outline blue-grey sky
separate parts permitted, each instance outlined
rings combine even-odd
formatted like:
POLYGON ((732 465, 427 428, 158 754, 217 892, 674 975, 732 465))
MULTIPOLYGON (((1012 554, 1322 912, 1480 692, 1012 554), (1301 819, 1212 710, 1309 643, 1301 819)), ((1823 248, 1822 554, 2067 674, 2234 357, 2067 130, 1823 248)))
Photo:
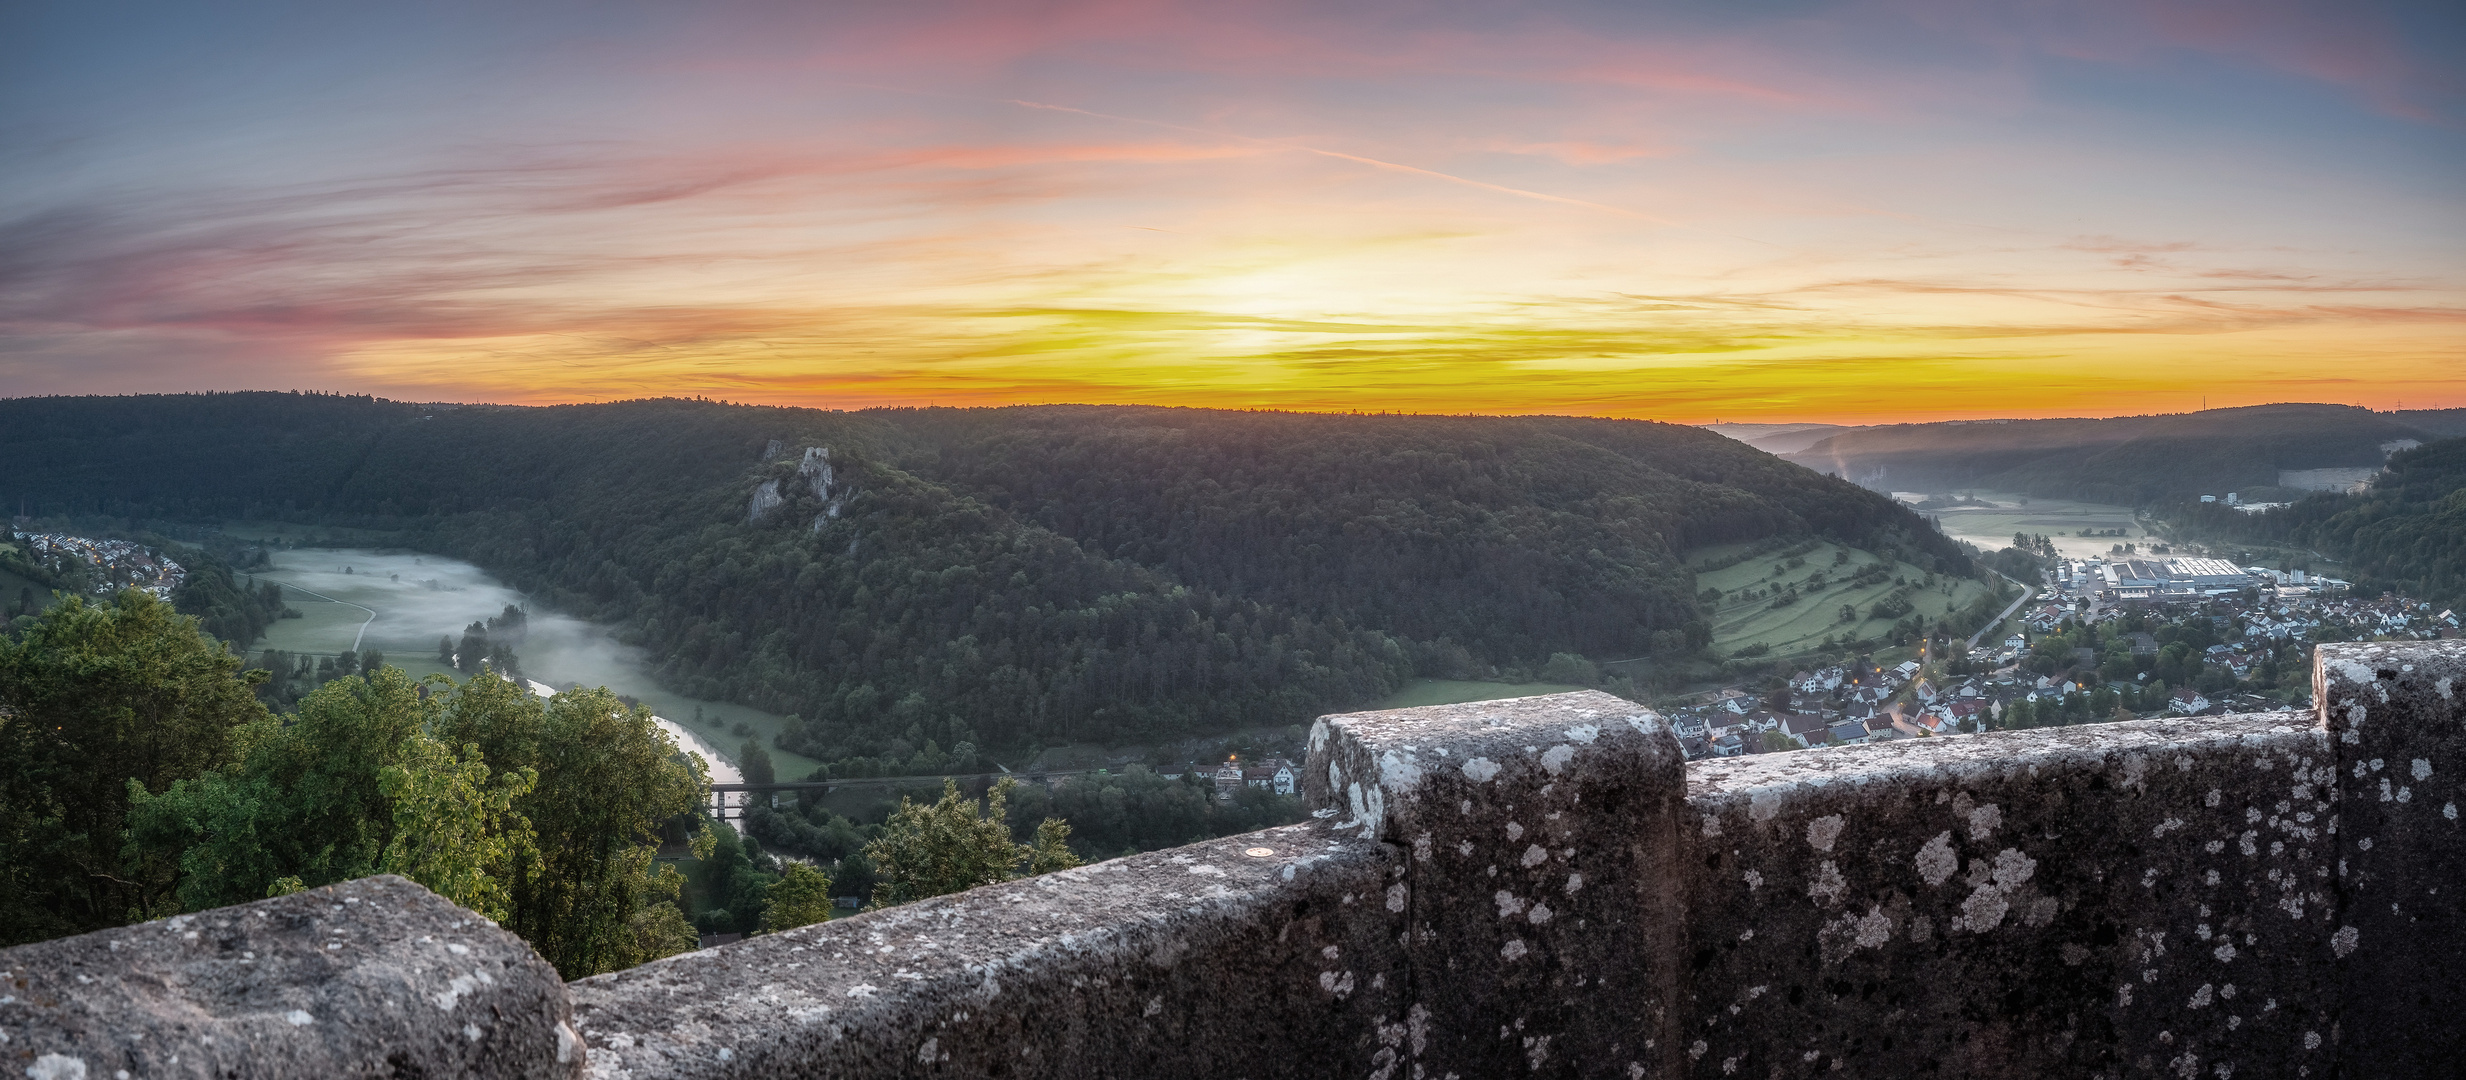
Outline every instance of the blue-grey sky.
POLYGON ((2142 412, 2274 400, 2466 404, 2466 5, 2263 2, 1259 4, 1119 0, 1095 3, 18 4, 0 8, 0 395, 296 386, 422 399, 576 401, 671 393, 801 403, 1092 401, 1821 420, 2142 412))

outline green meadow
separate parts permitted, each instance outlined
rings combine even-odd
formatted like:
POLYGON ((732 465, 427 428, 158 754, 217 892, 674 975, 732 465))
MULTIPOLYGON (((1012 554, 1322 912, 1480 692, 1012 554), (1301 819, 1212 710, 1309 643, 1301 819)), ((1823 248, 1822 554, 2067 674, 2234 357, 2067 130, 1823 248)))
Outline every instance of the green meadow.
MULTIPOLYGON (((2016 532, 2047 536, 2062 554, 2075 558, 2107 555, 2116 544, 2131 543, 2145 545, 2151 536, 2129 507, 1995 492, 1964 492, 1989 505, 1981 507, 1945 507, 1917 511, 1939 519, 1945 534, 1991 552, 2011 545, 2016 532), (2120 530, 2123 535, 2081 536, 2082 531, 2099 532, 2120 530)), ((1895 497, 1907 503, 1922 497, 1908 493, 1895 493, 1895 497)))
MULTIPOLYGON (((1882 639, 1903 616, 1873 617, 1874 606, 1898 595, 1914 613, 1933 619, 1955 612, 1990 592, 1986 584, 1966 579, 1942 579, 1933 587, 1924 586, 1925 571, 1906 563, 1885 561, 1866 551, 1820 542, 1803 554, 1784 558, 1776 554, 1758 556, 1720 569, 1699 569, 1696 589, 1718 589, 1722 598, 1705 605, 1713 626, 1713 650, 1726 657, 1758 644, 1769 647, 1772 655, 1785 656, 1820 647, 1825 637, 1882 639), (1880 581, 1854 583, 1861 574, 1881 565, 1885 570, 1880 581), (1775 608, 1774 601, 1794 585, 1799 593, 1796 602, 1775 608), (1846 622, 1840 614, 1846 604, 1855 616, 1846 622)), ((1744 544, 1697 549, 1688 553, 1689 564, 1701 568, 1718 564, 1748 550, 1744 544)))
MULTIPOLYGON (((445 558, 382 550, 308 547, 273 551, 274 566, 245 575, 252 581, 272 581, 284 586, 285 603, 302 617, 278 620, 248 651, 252 661, 266 649, 330 656, 354 646, 382 651, 386 662, 416 676, 441 673, 462 677, 437 660, 439 637, 457 637, 469 622, 488 619, 524 598, 470 564, 445 558)), ((641 651, 615 643, 598 626, 533 609, 527 639, 518 649, 525 677, 563 689, 571 685, 602 686, 640 701, 662 717, 702 739, 720 756, 734 762, 743 741, 750 736, 768 748, 781 779, 802 779, 821 763, 771 746, 786 718, 738 704, 691 698, 660 689, 641 651)))

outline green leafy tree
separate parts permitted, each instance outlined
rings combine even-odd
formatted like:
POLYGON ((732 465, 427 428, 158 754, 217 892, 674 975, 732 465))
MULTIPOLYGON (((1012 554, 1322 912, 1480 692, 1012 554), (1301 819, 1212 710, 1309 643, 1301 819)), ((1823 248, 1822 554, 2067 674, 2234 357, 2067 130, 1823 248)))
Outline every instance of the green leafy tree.
POLYGON ((740 746, 739 767, 745 783, 751 784, 770 784, 776 782, 776 775, 773 761, 767 749, 757 740, 748 738, 740 746))
POLYGON ((1029 848, 1027 874, 1032 876, 1080 866, 1081 862, 1067 844, 1071 829, 1068 823, 1061 819, 1048 817, 1039 824, 1033 841, 1029 848))
POLYGON ((1569 653, 1561 652, 1552 654, 1540 673, 1541 681, 1564 684, 1585 685, 1594 685, 1600 682, 1600 670, 1596 664, 1582 656, 1569 653))
MULTIPOLYGON (((283 877, 314 887, 379 873, 394 842, 400 817, 379 776, 412 763, 453 757, 439 748, 422 747, 434 707, 399 669, 383 669, 375 679, 343 678, 329 682, 301 701, 298 717, 287 725, 267 716, 246 731, 247 750, 241 761, 150 795, 131 786, 130 853, 173 861, 179 870, 178 898, 181 908, 193 911, 256 899, 283 877)), ((403 775, 395 783, 404 792, 437 790, 435 782, 403 775)), ((421 863, 425 845, 413 841, 402 849, 403 864, 421 863)), ((460 832, 465 822, 439 823, 449 832, 460 832)), ((457 859, 438 850, 432 859, 457 859)))
POLYGON ((688 907, 690 920, 704 933, 751 933, 763 926, 769 886, 779 879, 772 869, 773 861, 764 853, 759 841, 705 819, 701 835, 708 849, 700 852, 687 878, 696 902, 688 907))
POLYGON ((241 735, 268 716, 252 689, 263 673, 241 671, 242 663, 167 604, 132 589, 101 605, 73 595, 35 617, 14 640, 0 638, 0 943, 14 944, 115 926, 173 910, 176 866, 163 860, 125 858, 122 839, 132 790, 158 794, 230 761, 241 751, 241 735))
POLYGON ((942 797, 933 804, 918 804, 904 796, 880 835, 863 852, 878 876, 872 899, 876 906, 887 906, 1006 881, 1019 876, 1023 862, 1031 874, 1078 864, 1067 848, 1068 824, 1050 817, 1039 826, 1035 845, 1012 842, 1006 807, 1017 785, 1007 776, 995 784, 984 802, 962 797, 954 780, 945 779, 942 797))
POLYGON ((402 762, 378 770, 378 789, 393 802, 393 832, 377 869, 414 879, 448 899, 500 921, 509 915, 511 868, 535 859, 530 824, 512 805, 537 785, 537 771, 527 768, 500 776, 494 784, 476 745, 466 744, 458 754, 439 741, 423 736, 412 741, 402 762))
POLYGON ((454 660, 460 670, 467 674, 476 674, 490 654, 492 648, 487 629, 483 623, 475 621, 467 626, 455 650, 454 660))
POLYGON ((918 804, 903 796, 881 836, 866 846, 865 853, 879 875, 872 901, 878 906, 888 906, 1009 880, 1022 857, 1021 847, 1012 841, 1004 810, 1015 783, 1004 777, 983 803, 962 797, 955 781, 946 779, 942 797, 933 804, 918 804))
MULTIPOLYGON (((625 931, 628 937, 627 947, 632 954, 654 959, 694 950, 699 944, 696 930, 674 902, 657 902, 638 908, 627 920, 625 931)), ((653 883, 671 885, 671 900, 675 883, 664 878, 653 883)), ((675 877, 672 870, 666 877, 675 877)))
POLYGON ((777 932, 825 921, 830 917, 833 901, 830 891, 831 881, 822 871, 806 863, 790 862, 785 867, 782 876, 768 887, 762 923, 764 930, 777 932))
POLYGON ((516 859, 510 874, 507 928, 523 937, 569 979, 629 967, 692 945, 691 934, 677 935, 684 915, 674 906, 684 880, 673 868, 653 867, 660 824, 700 806, 707 770, 699 758, 682 753, 641 706, 627 707, 605 688, 567 691, 544 702, 503 678, 477 677, 456 688, 443 704, 436 726, 438 738, 452 745, 476 745, 483 759, 499 770, 532 770, 537 784, 511 803, 532 828, 533 846, 516 859), (643 913, 664 904, 676 913, 643 913))

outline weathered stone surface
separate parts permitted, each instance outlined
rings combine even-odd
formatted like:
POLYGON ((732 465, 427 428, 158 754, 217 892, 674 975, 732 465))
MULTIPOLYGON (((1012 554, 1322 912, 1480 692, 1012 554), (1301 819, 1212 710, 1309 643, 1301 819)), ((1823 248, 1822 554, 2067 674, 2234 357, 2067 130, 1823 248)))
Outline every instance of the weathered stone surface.
POLYGON ((1341 827, 1384 841, 1403 854, 1404 874, 1387 888, 1387 907, 1408 917, 1406 1002, 1415 1033, 1405 1055, 1414 1076, 1583 1075, 1672 1075, 1677 1067, 1673 1002, 1681 921, 1676 892, 1685 874, 1675 827, 1683 806, 1683 752, 1659 715, 1610 694, 1581 693, 1325 717, 1313 727, 1304 798, 1341 827))
POLYGON ((0 951, 0 1057, 8 1074, 54 1080, 125 1077, 558 1077, 579 1075, 583 1060, 557 973, 518 937, 400 877, 385 876, 248 904, 0 951))
POLYGON ((2328 1064, 2332 977, 2325 949, 2334 914, 2329 740, 2303 717, 2278 714, 2190 720, 2154 720, 1902 742, 1695 764, 1690 775, 1689 1050, 1701 1075, 1816 1076, 1841 1067, 1850 1075, 2069 1076, 2118 1075, 2285 1076, 2328 1064))
POLYGON ((2340 822, 2337 856, 2346 898, 2339 928, 2328 943, 2343 976, 2339 1055, 2349 1076, 2455 1076, 2466 1056, 2466 857, 2466 824, 2459 821, 2466 782, 2466 652, 2447 642, 2323 644, 2316 653, 2315 696, 2339 754, 2340 822))
POLYGON ((1312 822, 1084 867, 736 944, 571 984, 572 1026, 550 972, 518 940, 396 878, 0 952, 0 1059, 12 1076, 572 1075, 583 1060, 595 1076, 1353 1076, 1389 1080, 1545 1075, 1813 1077, 1819 1075, 2286 1077, 2453 1075, 2466 938, 2460 776, 2466 773, 2466 648, 2445 644, 2325 646, 2315 684, 2327 721, 2281 714, 2135 722, 1932 739, 1685 765, 1660 718, 1626 701, 1591 693, 1325 718, 1314 729, 1305 786, 1312 822))
POLYGON ((758 938, 572 983, 577 1023, 591 1048, 591 1074, 606 1078, 828 1076, 1154 1077, 1200 1070, 1244 1077, 1369 1075, 1413 1035, 1392 978, 1402 917, 1383 906, 1394 860, 1389 850, 1316 822, 1095 864, 758 938))

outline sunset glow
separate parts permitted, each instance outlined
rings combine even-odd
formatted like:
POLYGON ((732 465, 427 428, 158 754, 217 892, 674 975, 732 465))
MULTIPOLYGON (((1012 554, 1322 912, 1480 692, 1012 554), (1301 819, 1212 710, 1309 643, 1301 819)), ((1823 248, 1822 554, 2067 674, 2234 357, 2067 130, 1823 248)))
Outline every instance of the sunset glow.
POLYGON ((2287 400, 2466 407, 2466 21, 2455 7, 2219 2, 1668 4, 1645 15, 1582 2, 1466 7, 1116 1, 1046 4, 511 5, 17 6, 0 29, 0 396, 241 388, 346 390, 406 399, 545 403, 672 395, 835 407, 1090 402, 1378 411, 1583 413, 1699 422, 2127 414, 2287 400))

